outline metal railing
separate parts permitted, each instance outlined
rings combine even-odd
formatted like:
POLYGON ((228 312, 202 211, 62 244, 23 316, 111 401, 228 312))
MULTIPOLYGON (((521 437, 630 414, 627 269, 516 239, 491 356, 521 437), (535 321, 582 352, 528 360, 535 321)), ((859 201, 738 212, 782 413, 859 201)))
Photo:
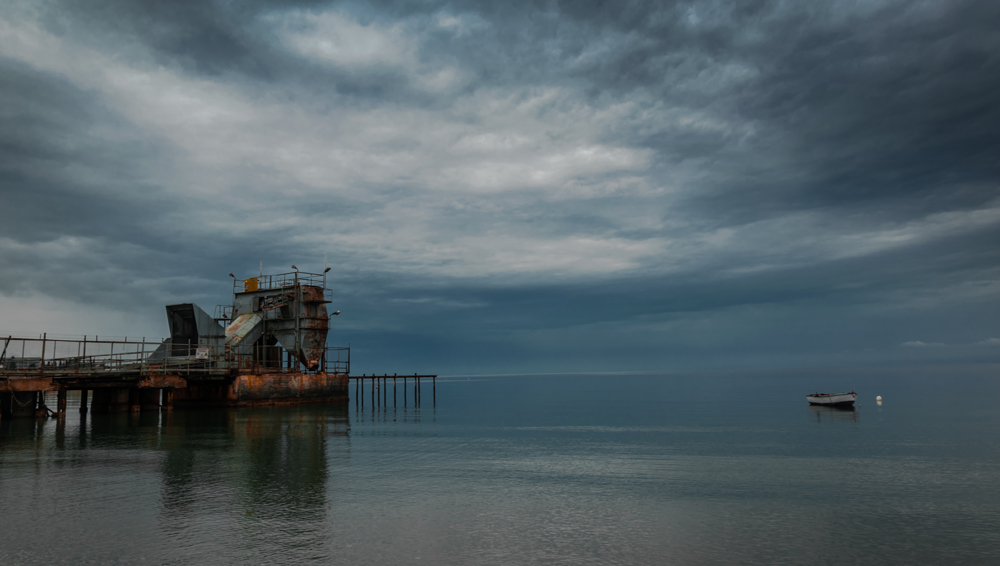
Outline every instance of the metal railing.
POLYGON ((333 373, 346 375, 350 375, 350 346, 346 347, 328 347, 325 352, 322 364, 323 370, 327 373, 333 373))
POLYGON ((213 317, 216 321, 228 326, 228 325, 232 318, 233 309, 234 309, 233 305, 216 305, 214 310, 213 317))
POLYGON ((325 288, 325 275, 303 272, 292 272, 273 275, 265 275, 244 279, 234 279, 234 293, 269 290, 278 290, 288 288, 294 288, 296 281, 301 285, 325 288))
MULTIPOLYGON (((303 368, 279 346, 255 346, 251 353, 238 354, 220 343, 176 343, 169 340, 102 340, 98 338, 68 339, 50 339, 44 334, 41 338, 0 337, 0 379, 44 377, 59 378, 117 377, 125 379, 149 375, 166 374, 207 378, 220 378, 239 373, 303 372, 303 368)), ((317 371, 342 374, 348 374, 350 369, 350 347, 327 347, 317 371)))

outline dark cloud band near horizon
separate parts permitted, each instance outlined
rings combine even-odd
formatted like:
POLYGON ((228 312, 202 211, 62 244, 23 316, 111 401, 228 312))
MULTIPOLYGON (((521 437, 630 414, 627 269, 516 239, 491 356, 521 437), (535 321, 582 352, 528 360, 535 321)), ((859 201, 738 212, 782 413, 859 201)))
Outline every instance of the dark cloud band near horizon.
POLYGON ((638 370, 1000 361, 1000 246, 1000 5, 982 1, 787 4, 780 2, 438 2, 14 2, 0 6, 0 331, 163 335, 163 304, 190 300, 208 307, 228 300, 228 272, 250 274, 330 261, 339 317, 332 341, 353 343, 359 370, 469 373, 638 370))

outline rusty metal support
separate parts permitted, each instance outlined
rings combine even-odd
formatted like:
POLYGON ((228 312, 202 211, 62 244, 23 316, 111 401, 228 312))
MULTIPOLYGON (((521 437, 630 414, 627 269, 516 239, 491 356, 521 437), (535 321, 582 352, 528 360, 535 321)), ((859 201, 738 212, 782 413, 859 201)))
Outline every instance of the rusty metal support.
POLYGON ((39 374, 40 376, 44 375, 45 358, 45 354, 47 338, 47 333, 43 334, 41 356, 41 360, 39 366, 39 374))
POLYGON ((37 402, 35 412, 35 418, 47 418, 49 411, 45 403, 44 395, 44 391, 38 391, 35 395, 37 402))
POLYGON ((57 412, 60 416, 64 416, 66 412, 67 398, 67 389, 60 388, 57 393, 57 412))

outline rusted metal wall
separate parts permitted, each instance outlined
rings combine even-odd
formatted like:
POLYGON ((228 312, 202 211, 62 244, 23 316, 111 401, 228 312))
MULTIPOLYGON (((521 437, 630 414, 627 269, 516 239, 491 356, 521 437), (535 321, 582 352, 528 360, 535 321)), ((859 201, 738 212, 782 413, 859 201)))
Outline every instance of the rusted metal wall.
POLYGON ((348 376, 340 374, 286 372, 288 373, 244 374, 227 381, 189 381, 187 388, 174 390, 173 407, 232 406, 276 404, 289 404, 311 402, 346 402, 348 398, 348 376))

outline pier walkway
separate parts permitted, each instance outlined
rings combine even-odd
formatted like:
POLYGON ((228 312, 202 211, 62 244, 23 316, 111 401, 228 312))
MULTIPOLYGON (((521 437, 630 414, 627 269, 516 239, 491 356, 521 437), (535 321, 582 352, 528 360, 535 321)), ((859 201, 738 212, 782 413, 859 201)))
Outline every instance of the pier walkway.
POLYGON ((81 390, 85 393, 82 410, 86 411, 86 392, 93 391, 92 407, 96 411, 141 410, 147 408, 217 404, 253 404, 347 398, 350 367, 350 347, 326 347, 316 370, 306 370, 281 346, 258 346, 248 353, 236 354, 228 347, 210 343, 175 343, 170 340, 78 338, 53 338, 43 335, 37 338, 0 337, 0 417, 43 415, 65 412, 65 391, 81 390), (54 412, 44 405, 42 392, 59 391, 57 408, 54 412))

